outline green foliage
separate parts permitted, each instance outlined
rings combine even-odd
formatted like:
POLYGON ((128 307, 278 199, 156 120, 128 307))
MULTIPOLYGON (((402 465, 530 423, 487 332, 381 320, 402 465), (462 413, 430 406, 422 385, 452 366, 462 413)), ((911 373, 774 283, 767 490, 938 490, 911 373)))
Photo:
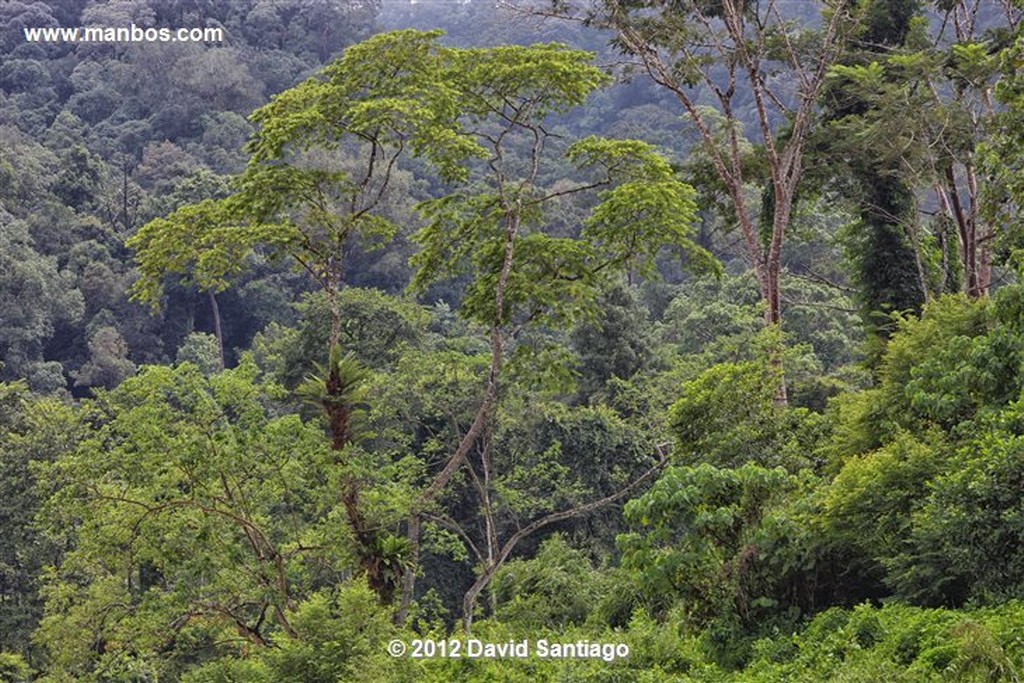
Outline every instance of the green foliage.
POLYGON ((693 624, 727 627, 739 620, 755 620, 761 611, 774 606, 775 600, 761 593, 767 586, 761 544, 765 520, 775 504, 796 486, 796 480, 780 468, 767 469, 751 463, 735 469, 722 469, 706 464, 690 467, 675 466, 668 469, 647 493, 629 502, 624 509, 625 518, 644 533, 632 532, 619 537, 624 567, 634 572, 649 602, 664 605, 679 601, 693 624))
POLYGON ((856 549, 863 570, 880 578, 898 597, 922 605, 959 605, 969 599, 984 603, 1016 597, 1020 578, 1017 526, 1011 510, 1017 503, 1017 441, 1022 380, 1019 357, 1019 287, 1008 287, 989 302, 971 302, 961 297, 944 297, 926 307, 920 319, 906 318, 891 340, 880 367, 881 386, 859 396, 851 396, 838 403, 830 444, 823 448, 842 469, 824 492, 822 512, 823 539, 834 547, 856 549))
POLYGON ((1005 227, 998 237, 997 247, 1001 255, 1008 259, 1019 269, 1021 261, 1019 252, 1024 236, 1024 225, 1020 221, 1021 209, 1024 204, 1024 150, 1019 133, 1024 122, 1024 79, 1021 75, 1021 65, 1024 60, 1024 37, 1018 35, 1013 44, 1006 47, 999 55, 1001 76, 995 87, 995 97, 1006 108, 997 115, 992 136, 983 141, 979 148, 980 166, 990 181, 984 185, 983 214, 987 220, 1005 227))
POLYGON ((76 386, 112 388, 136 372, 136 366, 128 357, 129 350, 127 344, 115 327, 105 326, 95 330, 88 342, 89 360, 74 374, 76 386))
POLYGON ((332 471, 322 432, 291 415, 273 417, 270 406, 279 390, 257 382, 255 366, 247 362, 236 369, 205 379, 195 366, 149 367, 88 407, 88 418, 94 429, 78 448, 41 470, 48 497, 42 519, 49 535, 69 545, 70 551, 48 575, 45 590, 47 610, 37 639, 49 652, 53 669, 86 681, 98 677, 103 669, 126 672, 139 668, 174 676, 200 646, 211 654, 240 647, 234 637, 215 645, 231 632, 255 644, 264 641, 275 628, 288 629, 286 616, 294 601, 319 582, 333 579, 351 560, 351 544, 333 509, 337 473, 332 471))
POLYGON ((31 680, 31 670, 29 666, 20 655, 6 652, 0 652, 0 682, 5 683, 21 683, 31 680))
POLYGON ((851 611, 829 610, 816 617, 802 633, 762 640, 756 645, 757 657, 744 671, 726 680, 744 681, 815 680, 855 681, 1008 681, 1015 680, 1022 664, 1019 634, 1020 603, 1012 602, 998 609, 959 613, 945 610, 927 610, 896 605, 879 608, 861 605, 851 611))
POLYGON ((513 623, 522 628, 559 630, 571 624, 582 625, 595 603, 597 588, 597 575, 586 556, 568 545, 563 537, 557 534, 544 541, 536 555, 528 560, 513 560, 499 570, 492 587, 498 606, 495 617, 499 620, 513 623))
POLYGON ((1024 537, 1020 521, 1019 499, 1023 478, 1020 404, 1015 402, 997 418, 976 422, 977 437, 968 441, 949 461, 948 466, 929 480, 928 494, 909 520, 913 528, 901 536, 906 540, 901 552, 892 559, 891 581, 898 594, 917 603, 958 605, 969 599, 979 603, 991 604, 1022 596, 1020 588, 1024 575, 1024 557, 1019 550, 1024 537))
POLYGON ((0 328, 0 355, 4 362, 4 376, 10 378, 28 373, 32 363, 42 360, 42 348, 54 332, 58 325, 76 322, 84 313, 84 302, 80 291, 74 287, 74 278, 69 272, 59 270, 56 258, 41 255, 34 246, 26 224, 0 208, 0 328))
POLYGON ((927 493, 928 482, 944 469, 946 457, 942 443, 934 444, 921 443, 909 434, 902 433, 880 450, 848 459, 842 469, 823 493, 822 511, 823 533, 828 542, 856 547, 869 558, 882 561, 892 558, 902 550, 911 524, 911 515, 919 509, 927 493))
POLYGON ((60 556, 60 546, 51 542, 41 534, 34 519, 43 502, 43 497, 37 487, 37 467, 60 457, 75 446, 82 437, 84 428, 69 406, 57 400, 33 398, 24 382, 0 383, 0 526, 7 531, 0 536, 0 651, 29 654, 29 638, 42 613, 39 585, 43 568, 60 556))
MULTIPOLYGON (((848 257, 852 263, 865 324, 882 340, 894 331, 892 312, 917 312, 926 301, 947 292, 964 291, 975 298, 989 287, 992 240, 1002 241, 1003 228, 999 221, 987 220, 977 211, 987 182, 976 175, 976 145, 986 139, 994 112, 990 95, 997 62, 990 41, 979 41, 981 27, 960 28, 951 42, 931 37, 928 19, 920 14, 920 2, 863 2, 868 14, 843 63, 831 66, 824 101, 828 122, 819 137, 819 151, 842 168, 839 173, 829 173, 829 181, 838 187, 842 195, 858 198, 852 209, 859 219, 845 229, 848 257), (919 196, 923 190, 934 193, 941 206, 936 216, 925 212, 919 196)), ((944 3, 946 12, 960 12, 962 3, 944 3)))
MULTIPOLYGON (((779 340, 763 330, 763 308, 753 274, 739 276, 707 277, 692 280, 674 289, 675 296, 670 300, 658 329, 665 363, 675 363, 684 371, 687 381, 717 363, 761 360, 779 340)), ((781 285, 785 302, 784 338, 788 347, 782 360, 793 403, 820 410, 825 400, 814 397, 816 393, 829 391, 827 384, 832 381, 843 387, 852 381, 855 369, 850 364, 857 359, 856 348, 861 339, 850 300, 838 297, 832 289, 795 277, 784 279, 781 285)))
POLYGON ((330 419, 336 409, 342 409, 345 414, 344 434, 335 434, 331 426, 332 436, 337 442, 356 443, 365 437, 364 430, 366 383, 370 374, 368 370, 358 362, 353 354, 342 354, 340 347, 335 346, 330 349, 328 361, 325 365, 318 364, 314 366, 317 374, 310 374, 294 388, 297 397, 324 410, 324 417, 330 419))
MULTIPOLYGON (((500 14, 475 4, 453 18, 429 3, 380 8, 382 23, 462 26, 459 35, 407 30, 374 36, 316 70, 369 25, 374 3, 73 2, 0 3, 0 227, 0 373, 17 381, 0 385, 0 680, 331 681, 845 681, 1016 680, 1024 669, 1022 621, 1024 446, 1024 291, 996 266, 1000 288, 990 301, 943 295, 967 282, 954 221, 921 219, 935 185, 964 184, 970 165, 989 205, 973 222, 977 249, 1001 265, 1019 248, 1021 46, 983 2, 977 24, 998 26, 987 36, 935 44, 917 2, 854 2, 839 64, 826 59, 823 141, 775 134, 778 151, 813 150, 794 215, 781 265, 782 331, 764 332, 760 290, 736 242, 732 189, 753 201, 749 213, 771 219, 775 198, 752 184, 768 177, 768 151, 742 138, 758 128, 743 65, 754 49, 780 104, 793 105, 787 52, 812 65, 822 43, 805 22, 821 5, 783 9, 784 22, 745 2, 739 43, 729 42, 723 2, 618 3, 630 29, 673 62, 659 76, 685 85, 714 143, 693 151, 686 132, 642 79, 599 92, 611 79, 596 65, 614 58, 582 24, 510 41, 500 14), (556 640, 628 644, 627 660, 391 658, 390 639, 470 637, 450 624, 469 585, 492 569, 471 634, 485 642, 556 640), (224 25, 231 46, 30 45, 22 25, 224 25), (670 468, 612 503, 550 524, 551 538, 520 537, 537 519, 617 493, 671 448, 670 468), (425 512, 413 604, 404 628, 385 601, 410 567, 409 513, 425 512), (424 507, 423 486, 445 466, 479 414, 480 433, 441 492, 424 507), (730 113, 714 112, 705 87, 735 65, 730 113), (228 369, 222 372, 209 304, 195 289, 219 293, 228 369), (860 369, 858 302, 877 335, 860 369), (736 144, 725 166, 743 181, 729 189, 709 160, 736 144), (432 308, 393 296, 408 280, 432 308), (130 294, 162 311, 153 319, 125 299, 130 294), (993 126, 985 98, 999 71, 993 126), (775 402, 784 370, 791 408, 775 402)), ((968 185, 956 195, 973 212, 977 195, 968 185)), ((935 11, 961 13, 965 6, 943 0, 935 11)))
POLYGON ((220 359, 216 336, 202 333, 191 333, 186 337, 184 342, 177 352, 176 359, 176 364, 189 363, 196 366, 204 375, 208 376, 220 370, 220 359))
POLYGON ((245 257, 258 247, 289 256, 327 292, 337 291, 344 280, 344 263, 332 255, 356 235, 371 245, 389 242, 398 228, 378 211, 399 156, 406 150, 429 159, 445 178, 464 177, 462 161, 480 150, 453 127, 458 113, 457 94, 435 44, 440 32, 405 31, 379 35, 353 47, 319 75, 279 95, 251 116, 259 128, 247 147, 252 156, 246 170, 236 181, 237 193, 225 200, 201 202, 149 223, 127 244, 136 251, 142 277, 133 286, 133 297, 157 307, 162 295, 162 278, 169 273, 187 276, 202 289, 222 290, 245 267, 245 257), (326 164, 310 151, 340 149, 350 156, 348 167, 326 164))
MULTIPOLYGON (((370 368, 383 369, 394 365, 403 354, 426 344, 428 326, 431 321, 430 311, 407 300, 389 296, 377 290, 349 287, 338 293, 333 305, 341 317, 339 343, 342 349, 370 368)), ((329 345, 331 322, 331 305, 323 294, 307 294, 296 307, 301 319, 297 328, 285 328, 275 324, 265 330, 255 344, 261 364, 272 370, 276 378, 290 388, 313 371, 316 364, 321 362, 329 345)))
POLYGON ((778 405, 775 397, 781 371, 762 362, 718 363, 681 388, 681 397, 671 408, 670 417, 672 429, 678 440, 676 459, 685 464, 708 463, 722 467, 738 467, 750 461, 768 467, 782 466, 793 472, 814 463, 806 458, 813 441, 816 416, 805 409, 778 405))
POLYGON ((428 224, 413 237, 422 248, 412 261, 416 269, 410 288, 421 293, 433 282, 468 274, 471 279, 462 299, 461 312, 470 319, 486 325, 516 323, 525 320, 563 327, 593 315, 593 304, 602 284, 631 266, 652 274, 654 257, 664 245, 675 245, 690 255, 695 269, 716 269, 716 260, 690 240, 695 209, 692 188, 679 181, 666 161, 644 142, 587 138, 569 146, 565 156, 581 170, 598 176, 594 182, 550 193, 537 185, 539 166, 546 161, 539 141, 547 138, 545 118, 578 105, 607 79, 589 63, 590 54, 556 45, 526 47, 505 47, 483 52, 471 50, 454 54, 458 81, 467 99, 465 116, 484 127, 478 135, 492 144, 493 191, 472 193, 456 192, 420 205, 428 224), (553 198, 605 186, 578 239, 551 236, 543 231, 545 207, 553 198), (506 161, 513 153, 527 156, 526 171, 506 161), (506 136, 530 150, 525 155, 516 148, 506 149, 506 136), (488 132, 487 124, 505 133, 488 132))
POLYGON ((437 463, 460 437, 456 427, 471 419, 486 375, 488 359, 481 349, 471 347, 467 349, 408 350, 397 362, 393 372, 376 374, 366 392, 375 397, 369 407, 371 424, 381 447, 417 453, 428 462, 437 463), (451 423, 454 415, 456 424, 451 423))
POLYGON ((609 77, 596 67, 588 64, 593 55, 581 50, 574 50, 565 45, 552 43, 527 47, 509 45, 489 48, 452 51, 452 67, 457 86, 469 98, 460 102, 461 112, 473 119, 483 120, 504 112, 524 112, 521 105, 530 104, 528 115, 534 120, 540 121, 554 114, 566 113, 574 107, 581 105, 592 92, 609 82, 609 77))
POLYGON ((237 200, 206 201, 180 208, 166 218, 158 218, 146 224, 125 245, 135 250, 140 277, 132 286, 132 297, 158 310, 164 293, 163 280, 168 275, 181 275, 183 283, 193 282, 203 290, 222 291, 227 288, 229 279, 243 271, 245 258, 257 243, 282 244, 294 238, 294 231, 282 226, 263 225, 245 226, 236 218, 237 200))
POLYGON ((348 49, 341 58, 323 70, 323 78, 314 78, 276 97, 252 116, 261 129, 248 148, 257 164, 284 157, 287 147, 307 148, 312 145, 336 146, 348 136, 361 137, 386 147, 399 144, 408 145, 413 154, 426 156, 446 178, 464 177, 463 159, 481 153, 470 140, 459 136, 451 127, 460 112, 459 90, 450 82, 451 75, 437 42, 442 32, 405 30, 378 35, 348 49))
POLYGON ((394 674, 401 664, 387 655, 386 646, 389 638, 398 635, 370 588, 359 582, 349 582, 315 593, 295 607, 291 618, 295 631, 294 635, 277 637, 271 648, 261 649, 248 656, 223 658, 191 670, 181 679, 183 683, 217 683, 229 681, 261 682, 332 683, 339 681, 369 681, 395 680, 394 674))
MULTIPOLYGON (((900 330, 890 342, 879 370, 881 398, 888 418, 877 425, 884 430, 892 429, 891 425, 920 426, 923 421, 938 418, 947 426, 956 421, 969 418, 979 403, 970 396, 976 390, 966 384, 946 383, 942 375, 944 371, 973 372, 967 368, 955 370, 950 365, 961 361, 950 356, 946 350, 952 344, 964 351, 965 347, 977 344, 988 345, 984 340, 989 325, 990 313, 986 302, 972 303, 961 297, 950 296, 939 299, 927 307, 920 318, 905 318, 900 325, 900 330), (942 363, 946 368, 935 367, 942 363)), ((993 378, 993 386, 988 390, 1002 394, 1009 393, 1004 386, 1015 381, 1015 371, 993 378)), ((987 350, 982 348, 978 358, 987 364, 987 350)))
POLYGON ((387 679, 392 660, 386 653, 387 639, 395 633, 387 614, 380 606, 373 592, 360 583, 352 583, 314 594, 297 608, 293 618, 296 634, 295 638, 281 638, 277 648, 266 651, 264 658, 267 664, 268 680, 299 683, 329 683, 340 680, 367 681, 387 679))
POLYGON ((680 356, 706 355, 708 360, 701 369, 732 357, 731 350, 736 346, 748 346, 760 329, 763 315, 756 286, 752 278, 724 277, 720 279, 702 278, 685 284, 668 304, 662 321, 661 340, 680 356))
POLYGON ((484 324, 496 320, 504 324, 531 316, 547 326, 567 327, 593 313, 593 301, 598 292, 598 281, 593 271, 594 264, 598 263, 589 244, 576 240, 552 237, 537 233, 526 235, 516 240, 515 250, 516 268, 508 274, 501 314, 495 308, 494 294, 497 283, 502 277, 505 254, 504 243, 499 233, 481 244, 473 258, 473 270, 479 274, 467 288, 460 307, 462 314, 472 321, 484 324))
POLYGON ((634 141, 612 141, 589 138, 571 146, 568 157, 584 166, 602 166, 612 174, 624 166, 626 180, 610 190, 603 191, 598 195, 599 202, 586 222, 582 236, 593 241, 608 254, 607 259, 637 265, 640 273, 649 276, 654 273, 654 258, 661 247, 668 244, 679 248, 688 257, 690 269, 696 273, 721 273, 721 266, 711 253, 693 241, 693 223, 697 208, 694 189, 678 180, 665 160, 653 154, 650 148, 634 141))

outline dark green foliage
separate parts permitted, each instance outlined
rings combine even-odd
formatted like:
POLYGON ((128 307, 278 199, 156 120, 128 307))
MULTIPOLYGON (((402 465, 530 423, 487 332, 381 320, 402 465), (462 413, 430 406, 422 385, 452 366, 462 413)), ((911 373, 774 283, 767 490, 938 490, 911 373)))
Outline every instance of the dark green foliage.
POLYGON ((906 222, 912 220, 912 197, 909 188, 897 179, 880 178, 877 171, 866 175, 861 179, 863 208, 860 221, 847 227, 847 251, 855 265, 855 280, 860 288, 861 315, 869 329, 876 334, 887 336, 894 330, 891 315, 895 312, 918 312, 926 297, 921 280, 914 264, 915 255, 906 233, 906 222))
MULTIPOLYGON (((377 290, 348 288, 339 293, 336 303, 341 319, 339 344, 344 351, 352 353, 369 368, 381 368, 393 365, 404 351, 424 345, 430 316, 429 311, 407 300, 391 297, 377 290)), ((268 345, 260 354, 267 354, 266 363, 286 386, 294 386, 312 370, 314 364, 324 361, 329 338, 331 314, 330 308, 324 296, 319 293, 308 295, 296 307, 302 322, 296 330, 274 326, 264 331, 257 343, 268 345)))
MULTIPOLYGON (((32 399, 24 383, 0 383, 0 526, 7 531, 0 536, 0 651, 28 653, 30 648, 28 635, 35 629, 42 614, 42 602, 39 591, 43 567, 58 560, 60 556, 60 544, 53 543, 42 535, 34 519, 46 495, 37 486, 38 468, 66 455, 82 436, 82 426, 69 407, 51 399, 32 399)), ((18 670, 13 658, 10 663, 12 672, 18 670)))
POLYGON ((846 71, 836 65, 823 98, 826 103, 828 124, 820 137, 821 152, 828 158, 843 164, 845 175, 831 173, 830 179, 856 195, 858 220, 846 228, 847 255, 853 265, 853 280, 858 285, 862 319, 871 333, 886 338, 893 330, 890 316, 894 312, 918 312, 929 294, 930 285, 921 269, 919 247, 909 237, 916 229, 915 202, 912 184, 905 176, 904 162, 885 149, 873 150, 857 138, 869 135, 871 122, 883 117, 877 95, 882 77, 876 59, 880 53, 902 46, 910 29, 911 21, 919 12, 919 3, 900 0, 864 0, 868 4, 864 28, 854 40, 857 48, 846 57, 845 63, 858 66, 846 71), (873 73, 875 81, 865 77, 863 73, 873 73))
POLYGON ((703 631, 704 647, 711 657, 729 667, 738 666, 746 659, 749 633, 756 628, 766 629, 768 621, 792 618, 794 605, 781 589, 802 558, 793 540, 799 536, 799 521, 788 514, 783 503, 798 487, 797 479, 778 468, 771 470, 749 463, 737 468, 718 468, 708 464, 669 468, 647 493, 629 503, 623 512, 636 531, 619 536, 623 567, 632 572, 648 607, 661 615, 674 605, 685 611, 684 625, 703 631))
MULTIPOLYGON (((355 8, 333 1, 268 9, 286 41, 264 48, 249 30, 248 15, 261 16, 266 3, 154 2, 106 3, 93 0, 63 2, 5 2, 0 10, 0 138, 0 213, 26 221, 35 251, 53 258, 62 272, 78 243, 91 240, 106 246, 110 254, 99 263, 76 263, 77 287, 86 300, 86 313, 37 327, 40 350, 0 347, 8 372, 31 378, 35 389, 85 391, 74 384, 91 355, 88 346, 96 327, 112 326, 127 343, 129 362, 172 362, 177 346, 190 331, 213 332, 213 323, 206 324, 204 304, 175 293, 162 320, 152 320, 138 307, 126 301, 125 290, 132 282, 130 256, 121 243, 139 225, 185 204, 226 195, 223 173, 239 172, 244 163, 241 147, 252 130, 244 117, 271 94, 290 86, 363 33, 373 20, 372 4, 355 8), (141 27, 223 27, 228 38, 223 46, 153 44, 35 43, 25 41, 24 28, 86 25, 126 27, 132 22, 141 27), (115 318, 89 326, 104 308, 115 318), (155 153, 170 148, 177 158, 155 153)), ((246 347, 256 329, 245 329, 250 308, 229 298, 221 311, 229 342, 246 347)), ((41 318, 77 288, 54 274, 45 278, 62 291, 35 297, 41 318)), ((20 329, 19 313, 4 306, 3 328, 20 329)), ((1 249, 29 267, 34 259, 11 246, 1 249)), ((123 371, 99 382, 81 380, 80 386, 116 381, 123 371)), ((229 344, 228 363, 236 359, 229 344)))
POLYGON ((910 519, 910 529, 901 536, 907 540, 902 552, 893 553, 890 582, 898 594, 920 604, 939 604, 959 606, 969 599, 982 604, 997 604, 1007 599, 1024 597, 1024 531, 1020 519, 1020 493, 1024 484, 1024 448, 1021 443, 1019 405, 1015 403, 995 420, 974 425, 981 432, 951 458, 941 473, 931 478, 928 494, 910 519))
POLYGON ((947 297, 927 306, 921 320, 906 320, 891 341, 880 368, 881 384, 858 406, 851 402, 832 443, 847 451, 839 474, 826 491, 823 512, 829 542, 852 548, 885 567, 884 581, 897 596, 923 605, 959 605, 969 599, 987 603, 1017 596, 1020 580, 1020 542, 1012 511, 1019 503, 1016 436, 1019 432, 1018 402, 1024 385, 1018 351, 1021 347, 1019 311, 1020 289, 1015 286, 1002 291, 993 302, 971 303, 962 298, 947 297))
POLYGON ((868 3, 868 12, 864 22, 865 26, 858 37, 862 44, 862 48, 868 51, 876 51, 884 47, 895 47, 903 44, 911 27, 911 21, 921 10, 921 0, 861 0, 868 3))
POLYGON ((608 380, 614 378, 627 379, 652 364, 654 348, 650 322, 638 301, 634 290, 619 285, 599 298, 600 314, 595 322, 582 324, 573 331, 572 342, 580 358, 578 383, 580 398, 585 401, 595 394, 603 391, 608 380))
MULTIPOLYGON (((44 256, 36 251, 25 223, 0 209, 0 340, 0 355, 5 365, 2 371, 6 377, 31 376, 37 373, 43 358, 43 345, 60 325, 77 322, 82 315, 84 306, 81 292, 73 287, 73 276, 66 271, 60 271, 55 258, 44 256)), ((33 381, 37 389, 51 391, 57 387, 40 385, 39 381, 33 381)))

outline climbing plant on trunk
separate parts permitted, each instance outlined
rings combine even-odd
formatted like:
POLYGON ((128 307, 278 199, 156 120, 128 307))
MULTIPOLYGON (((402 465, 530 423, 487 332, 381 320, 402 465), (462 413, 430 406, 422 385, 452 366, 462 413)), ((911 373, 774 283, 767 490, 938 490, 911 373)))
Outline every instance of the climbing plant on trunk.
MULTIPOLYGON (((338 296, 346 281, 346 253, 357 239, 365 248, 386 245, 399 230, 382 209, 399 160, 404 155, 423 157, 448 181, 466 177, 465 158, 484 153, 470 138, 458 134, 456 121, 460 103, 437 41, 441 33, 408 30, 379 35, 352 47, 319 74, 282 93, 250 117, 260 128, 249 143, 250 163, 234 183, 235 193, 227 198, 184 207, 143 227, 127 244, 136 250, 140 278, 133 287, 134 298, 158 307, 166 275, 178 273, 210 291, 224 290, 254 252, 272 258, 287 258, 309 275, 327 297, 331 314, 331 328, 323 373, 302 388, 305 396, 322 407, 339 467, 346 467, 357 438, 351 430, 359 373, 340 348, 341 317, 338 296)), ((398 546, 368 522, 360 505, 359 482, 354 476, 342 477, 340 494, 368 581, 386 601, 393 595, 395 582, 388 578, 402 562, 398 546)))

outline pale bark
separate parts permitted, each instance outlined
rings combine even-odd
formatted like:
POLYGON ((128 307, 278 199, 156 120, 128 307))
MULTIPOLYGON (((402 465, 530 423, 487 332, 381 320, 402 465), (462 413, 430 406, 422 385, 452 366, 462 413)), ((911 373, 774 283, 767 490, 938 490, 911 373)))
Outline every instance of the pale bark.
MULTIPOLYGON (((854 24, 848 1, 838 2, 822 31, 822 49, 809 61, 805 62, 786 34, 781 47, 791 80, 796 83, 795 109, 788 109, 764 78, 767 59, 766 26, 783 24, 777 0, 770 0, 759 7, 758 21, 752 24, 745 15, 743 0, 722 0, 720 22, 703 14, 699 3, 685 3, 680 11, 689 13, 696 26, 702 27, 716 67, 725 67, 729 80, 724 86, 711 67, 699 67, 698 79, 718 99, 718 112, 726 119, 726 140, 723 146, 696 102, 693 87, 681 81, 672 61, 679 59, 696 64, 699 56, 694 47, 684 44, 671 53, 661 49, 636 28, 628 12, 613 0, 602 18, 605 26, 616 31, 627 50, 639 59, 650 78, 674 94, 698 132, 707 153, 732 202, 748 260, 754 272, 765 307, 764 320, 766 327, 782 323, 780 280, 784 244, 801 175, 804 146, 814 124, 818 97, 829 67, 836 62, 845 42, 844 27, 854 24), (741 137, 742 126, 732 107, 737 78, 742 76, 753 98, 759 139, 767 161, 774 204, 769 238, 764 242, 742 192, 748 180, 743 173, 744 154, 741 137), (793 122, 786 140, 778 140, 771 120, 780 113, 793 122)), ((784 404, 787 400, 784 378, 779 387, 777 402, 784 404)), ((774 365, 780 365, 781 350, 775 350, 769 360, 774 365)))
POLYGON ((502 545, 496 556, 489 553, 482 565, 482 572, 464 596, 463 601, 463 626, 466 633, 471 634, 476 602, 481 592, 487 588, 499 569, 503 566, 518 543, 540 530, 555 523, 578 517, 621 499, 629 494, 659 471, 667 464, 668 460, 661 447, 657 447, 661 459, 641 475, 616 492, 597 500, 569 509, 548 514, 521 528, 502 545))
POLYGON ((519 213, 514 213, 506 219, 503 263, 495 288, 495 319, 490 332, 491 356, 486 389, 470 427, 460 440, 456 448, 440 472, 438 472, 420 495, 410 515, 408 526, 408 536, 413 560, 403 574, 403 590, 400 605, 395 616, 395 622, 402 625, 407 617, 415 589, 416 577, 414 565, 418 557, 421 528, 421 514, 429 508, 445 488, 458 469, 465 463, 470 451, 482 434, 496 402, 499 376, 503 360, 504 349, 502 320, 505 306, 504 298, 513 263, 515 239, 519 228, 519 213))
POLYGON ((219 370, 225 369, 224 341, 222 327, 222 321, 219 306, 213 290, 208 290, 207 292, 212 314, 215 336, 217 345, 219 364, 219 370))

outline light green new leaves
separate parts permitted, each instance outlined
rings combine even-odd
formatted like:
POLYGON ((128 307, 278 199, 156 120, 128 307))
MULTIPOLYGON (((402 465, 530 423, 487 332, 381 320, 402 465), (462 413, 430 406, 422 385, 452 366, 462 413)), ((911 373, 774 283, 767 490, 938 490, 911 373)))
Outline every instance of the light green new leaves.
POLYGON ((577 239, 552 237, 542 233, 544 204, 549 198, 538 189, 522 190, 515 196, 522 223, 535 230, 516 238, 514 262, 504 294, 504 309, 499 315, 495 308, 494 294, 504 257, 504 229, 510 214, 497 193, 455 194, 420 205, 420 210, 430 223, 414 236, 423 249, 411 260, 417 270, 410 288, 421 292, 432 282, 466 273, 475 274, 461 306, 465 316, 487 324, 496 320, 503 324, 518 318, 541 319, 546 325, 565 326, 593 313, 594 298, 601 285, 630 267, 646 275, 654 274, 654 258, 664 246, 674 246, 685 252, 690 270, 719 273, 720 266, 711 254, 691 241, 696 210, 693 188, 677 179, 668 162, 649 145, 639 141, 589 137, 572 145, 565 156, 582 172, 596 177, 590 185, 579 183, 580 190, 608 187, 597 195, 598 203, 577 239))
POLYGON ((434 282, 459 276, 466 269, 478 242, 483 239, 496 237, 501 218, 499 198, 491 193, 468 194, 456 192, 441 198, 421 203, 416 208, 427 221, 427 226, 415 233, 412 239, 422 247, 409 261, 415 270, 410 286, 411 291, 422 293, 434 282))
POLYGON ((363 191, 347 172, 276 164, 252 164, 237 181, 239 192, 234 198, 235 212, 250 224, 269 223, 284 223, 293 230, 289 239, 267 240, 269 246, 284 247, 308 268, 318 261, 328 260, 336 249, 350 238, 357 236, 362 239, 364 248, 374 248, 391 241, 399 227, 371 210, 353 209, 353 199, 363 191))
POLYGON ((461 96, 460 115, 491 157, 489 169, 473 180, 475 186, 419 206, 429 224, 413 237, 423 247, 411 263, 417 268, 410 288, 421 292, 433 282, 465 274, 473 276, 462 303, 463 315, 487 325, 542 319, 549 324, 563 324, 579 317, 585 301, 593 298, 595 280, 590 271, 596 256, 587 242, 549 237, 543 234, 543 206, 548 198, 537 184, 537 170, 544 159, 545 119, 579 105, 608 78, 589 62, 593 55, 556 44, 447 51, 448 67, 461 96))
MULTIPOLYGON (((864 99, 869 100, 879 95, 885 86, 885 68, 877 60, 865 65, 846 65, 838 64, 831 67, 827 75, 829 79, 846 83, 848 87, 858 96, 864 99)), ((918 61, 910 62, 905 55, 897 55, 892 58, 892 62, 897 65, 917 66, 918 61)), ((916 58, 921 57, 920 53, 910 56, 916 58)))
POLYGON ((140 277, 131 287, 132 298, 158 309, 163 295, 163 280, 166 275, 181 275, 183 281, 191 281, 204 290, 223 291, 228 285, 229 279, 244 269, 246 257, 256 245, 283 245, 296 238, 296 231, 288 224, 250 223, 239 217, 239 199, 234 197, 226 200, 208 200, 179 209, 165 218, 158 218, 146 224, 125 244, 136 251, 136 262, 140 277))
POLYGON ((984 87, 996 72, 999 66, 999 56, 990 54, 989 44, 973 42, 952 45, 952 74, 955 78, 972 87, 984 87))
POLYGON ((161 299, 163 275, 180 274, 203 289, 222 290, 243 267, 246 256, 256 247, 266 247, 274 255, 288 254, 323 286, 334 290, 342 280, 343 266, 338 256, 349 238, 359 235, 370 248, 389 242, 398 229, 378 211, 397 159, 406 153, 427 158, 445 180, 465 178, 465 160, 482 154, 482 149, 459 130, 460 92, 453 82, 448 52, 436 45, 440 32, 409 31, 381 34, 347 50, 342 58, 325 68, 321 74, 281 94, 251 116, 259 129, 247 147, 252 156, 246 171, 234 182, 238 192, 223 202, 204 201, 147 224, 127 245, 136 250, 141 277, 133 288, 133 296, 156 307, 161 299), (309 150, 339 151, 341 161, 310 160, 309 150), (353 169, 338 171, 337 162, 353 169))
POLYGON ((606 261, 637 267, 643 275, 654 275, 654 258, 663 246, 679 247, 686 254, 690 269, 699 272, 721 273, 720 265, 710 253, 693 242, 693 226, 697 209, 694 189, 677 178, 667 161, 648 144, 633 140, 612 140, 590 137, 572 145, 567 156, 582 168, 601 168, 617 185, 598 194, 600 202, 587 220, 581 236, 594 244, 606 261))
POLYGON ((694 190, 689 186, 674 179, 657 182, 637 181, 623 184, 600 195, 601 202, 587 221, 584 236, 596 240, 614 259, 625 261, 636 260, 643 275, 654 274, 654 257, 663 245, 681 246, 687 253, 694 271, 720 273, 720 266, 711 254, 691 241, 693 220, 696 210, 694 190))
POLYGON ((478 276, 468 287, 462 303, 462 313, 469 318, 485 322, 499 320, 503 323, 510 322, 514 313, 528 316, 533 320, 550 325, 567 324, 584 316, 590 311, 596 291, 597 277, 587 265, 595 261, 592 245, 580 240, 550 237, 541 233, 531 233, 518 239, 516 245, 515 267, 509 275, 504 294, 504 309, 499 317, 495 308, 494 293, 501 269, 504 254, 501 242, 494 240, 482 244, 473 259, 478 276))
POLYGON ((452 81, 453 73, 448 64, 449 52, 437 46, 441 31, 404 30, 378 35, 348 49, 341 58, 324 69, 321 75, 275 97, 272 102, 256 111, 251 118, 261 127, 249 146, 253 165, 286 158, 290 152, 309 149, 315 146, 336 147, 350 137, 384 147, 407 147, 414 156, 425 156, 446 179, 465 178, 463 162, 469 157, 482 155, 482 151, 470 138, 460 135, 454 124, 461 111, 460 93, 452 81))
POLYGON ((449 51, 448 55, 454 79, 462 94, 461 113, 475 120, 483 120, 496 115, 501 119, 526 124, 541 121, 549 115, 564 113, 584 103, 589 94, 610 82, 611 78, 589 63, 593 55, 585 51, 573 50, 564 45, 551 43, 526 47, 510 46, 449 51))

